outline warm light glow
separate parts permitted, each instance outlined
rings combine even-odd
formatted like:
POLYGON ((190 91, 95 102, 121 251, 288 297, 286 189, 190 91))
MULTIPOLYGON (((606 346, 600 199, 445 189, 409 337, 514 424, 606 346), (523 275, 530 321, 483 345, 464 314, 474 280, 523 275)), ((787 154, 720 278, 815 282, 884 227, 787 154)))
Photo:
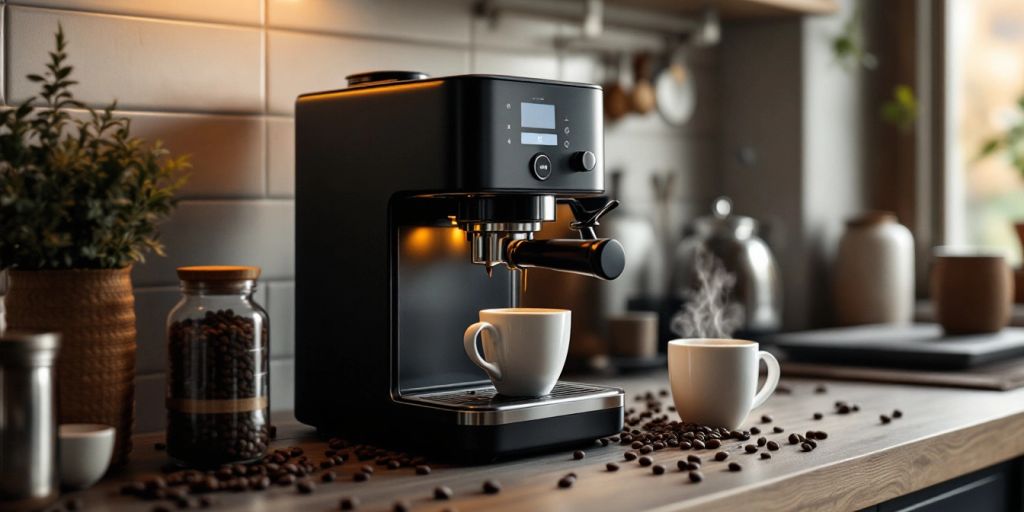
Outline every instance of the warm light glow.
POLYGON ((432 242, 431 229, 426 227, 419 227, 411 229, 406 238, 406 247, 410 253, 422 256, 430 252, 432 242))
POLYGON ((467 242, 463 231, 457 228, 447 228, 448 234, 448 249, 452 252, 463 252, 467 242))
POLYGON ((430 81, 406 83, 397 83, 393 85, 358 87, 320 94, 316 94, 307 98, 315 100, 325 100, 334 98, 338 96, 374 95, 406 92, 410 90, 432 88, 441 85, 442 80, 430 80, 430 81))

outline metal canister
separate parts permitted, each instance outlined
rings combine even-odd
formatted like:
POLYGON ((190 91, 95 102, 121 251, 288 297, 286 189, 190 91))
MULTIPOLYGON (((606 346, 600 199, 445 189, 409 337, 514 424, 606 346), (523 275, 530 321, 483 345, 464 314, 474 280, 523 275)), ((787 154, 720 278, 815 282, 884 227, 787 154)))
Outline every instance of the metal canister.
POLYGON ((0 334, 0 510, 10 511, 33 510, 45 507, 59 496, 56 397, 56 373, 55 364, 60 342, 59 334, 25 331, 7 331, 0 334))

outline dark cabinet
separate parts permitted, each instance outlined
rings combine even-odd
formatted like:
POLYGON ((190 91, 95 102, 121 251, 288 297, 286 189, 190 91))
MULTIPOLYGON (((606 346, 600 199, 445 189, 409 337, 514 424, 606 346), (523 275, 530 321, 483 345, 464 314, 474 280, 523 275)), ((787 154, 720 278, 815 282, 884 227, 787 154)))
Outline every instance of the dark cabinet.
POLYGON ((880 512, 957 512, 961 511, 980 512, 1003 512, 1024 510, 1024 459, 1016 459, 968 474, 871 507, 864 510, 880 512))

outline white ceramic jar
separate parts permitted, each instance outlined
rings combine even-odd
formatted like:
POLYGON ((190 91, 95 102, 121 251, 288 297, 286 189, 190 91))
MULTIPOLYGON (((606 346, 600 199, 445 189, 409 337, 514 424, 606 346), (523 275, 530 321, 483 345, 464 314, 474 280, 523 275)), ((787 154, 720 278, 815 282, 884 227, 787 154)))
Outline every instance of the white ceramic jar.
POLYGON ((895 215, 889 212, 872 211, 848 221, 846 231, 840 241, 835 270, 834 293, 838 324, 843 325, 890 323, 909 323, 913 320, 914 300, 914 246, 912 234, 906 227, 898 223, 895 215))

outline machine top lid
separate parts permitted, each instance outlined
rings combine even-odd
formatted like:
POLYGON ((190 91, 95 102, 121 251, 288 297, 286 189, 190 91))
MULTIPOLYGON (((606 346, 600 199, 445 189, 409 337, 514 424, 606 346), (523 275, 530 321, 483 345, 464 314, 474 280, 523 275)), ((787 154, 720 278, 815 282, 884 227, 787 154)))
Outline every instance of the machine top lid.
POLYGON ((353 74, 346 76, 347 83, 348 87, 375 85, 384 83, 415 80, 422 80, 430 77, 427 73, 415 71, 391 70, 383 70, 379 71, 370 71, 353 74))

